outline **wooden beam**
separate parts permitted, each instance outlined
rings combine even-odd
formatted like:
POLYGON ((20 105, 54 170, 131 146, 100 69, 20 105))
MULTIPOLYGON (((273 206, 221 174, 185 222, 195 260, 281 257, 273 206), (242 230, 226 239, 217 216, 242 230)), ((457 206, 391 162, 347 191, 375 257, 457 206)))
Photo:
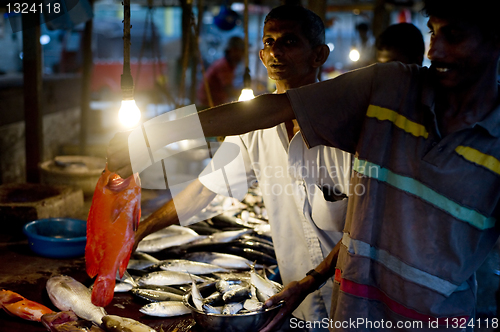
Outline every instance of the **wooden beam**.
POLYGON ((26 170, 26 181, 33 183, 40 183, 40 174, 38 166, 41 162, 43 157, 43 120, 41 106, 42 80, 42 55, 40 41, 40 14, 27 13, 22 15, 23 37, 23 61, 24 93, 25 134, 26 170))

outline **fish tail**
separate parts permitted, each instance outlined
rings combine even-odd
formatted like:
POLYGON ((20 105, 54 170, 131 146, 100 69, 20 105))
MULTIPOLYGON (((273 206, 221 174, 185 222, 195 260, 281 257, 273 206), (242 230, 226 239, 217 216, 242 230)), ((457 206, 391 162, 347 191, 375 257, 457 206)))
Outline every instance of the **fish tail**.
POLYGON ((114 294, 115 278, 108 278, 98 277, 95 283, 92 291, 91 300, 93 304, 97 306, 104 307, 108 305, 112 301, 114 294))

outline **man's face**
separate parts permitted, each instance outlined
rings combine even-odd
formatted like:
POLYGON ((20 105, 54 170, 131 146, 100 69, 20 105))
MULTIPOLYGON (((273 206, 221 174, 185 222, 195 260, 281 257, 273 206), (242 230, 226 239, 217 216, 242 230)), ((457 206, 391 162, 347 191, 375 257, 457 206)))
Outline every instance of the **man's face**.
POLYGON ((431 35, 430 48, 428 53, 428 57, 432 64, 431 68, 436 77, 437 83, 444 87, 452 88, 458 86, 475 84, 491 70, 494 69, 498 58, 498 51, 492 42, 485 40, 484 36, 478 27, 466 23, 452 20, 442 19, 431 16, 428 23, 431 35))
POLYGON ((303 34, 298 23, 291 21, 277 20, 273 19, 268 21, 264 26, 263 47, 259 54, 261 60, 267 69, 269 78, 278 81, 283 81, 293 82, 301 80, 307 75, 314 75, 316 68, 312 65, 315 54, 309 42, 303 34))

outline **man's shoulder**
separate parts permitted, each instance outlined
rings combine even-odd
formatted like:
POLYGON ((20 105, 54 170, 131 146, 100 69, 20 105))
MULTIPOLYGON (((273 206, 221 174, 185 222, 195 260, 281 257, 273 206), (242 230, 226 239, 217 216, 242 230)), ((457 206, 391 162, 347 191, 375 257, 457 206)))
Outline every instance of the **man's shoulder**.
POLYGON ((390 80, 395 77, 403 77, 412 76, 416 78, 423 77, 427 74, 428 68, 424 67, 414 64, 406 64, 396 61, 385 63, 380 63, 374 64, 375 71, 378 76, 388 80, 390 80))

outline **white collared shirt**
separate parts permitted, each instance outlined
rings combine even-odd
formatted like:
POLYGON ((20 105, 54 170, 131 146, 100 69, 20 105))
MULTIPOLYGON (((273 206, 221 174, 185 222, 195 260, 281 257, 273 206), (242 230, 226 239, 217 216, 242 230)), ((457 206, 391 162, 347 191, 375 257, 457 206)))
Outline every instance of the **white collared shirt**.
MULTIPOLYGON (((272 128, 255 131, 239 136, 227 136, 225 141, 239 146, 245 162, 246 177, 238 176, 238 172, 226 168, 227 175, 232 184, 246 181, 251 185, 256 179, 263 196, 264 204, 268 213, 272 237, 282 280, 285 285, 292 281, 302 279, 307 272, 318 265, 342 237, 347 202, 347 198, 334 202, 325 201, 321 188, 327 185, 347 188, 351 173, 351 155, 340 150, 322 146, 307 149, 300 133, 297 133, 289 143, 286 129, 284 123, 272 128)), ((309 321, 318 321, 329 316, 333 283, 330 279, 323 288, 308 296, 293 314, 297 317, 309 321)), ((204 176, 199 179, 207 188, 215 192, 227 190, 225 184, 210 180, 210 176, 204 176)))

